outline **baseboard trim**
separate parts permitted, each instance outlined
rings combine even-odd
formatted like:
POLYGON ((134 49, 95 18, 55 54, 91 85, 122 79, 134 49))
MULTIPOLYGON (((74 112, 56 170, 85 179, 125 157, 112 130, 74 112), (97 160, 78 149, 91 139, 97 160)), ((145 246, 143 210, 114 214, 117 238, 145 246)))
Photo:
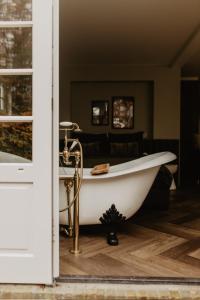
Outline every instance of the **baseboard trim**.
POLYGON ((146 285, 155 284, 159 285, 163 284, 168 285, 200 285, 200 278, 170 277, 141 277, 125 276, 119 277, 121 276, 104 276, 76 275, 68 275, 66 276, 62 275, 55 281, 59 282, 76 283, 101 283, 122 284, 137 284, 146 285))

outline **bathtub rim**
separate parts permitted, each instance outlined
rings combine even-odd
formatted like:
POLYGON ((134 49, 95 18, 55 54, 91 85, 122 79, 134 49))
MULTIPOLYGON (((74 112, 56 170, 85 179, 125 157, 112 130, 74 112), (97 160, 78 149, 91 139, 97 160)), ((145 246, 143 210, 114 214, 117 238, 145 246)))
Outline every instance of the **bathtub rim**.
MULTIPOLYGON (((93 168, 84 168, 83 177, 83 181, 84 179, 93 180, 98 180, 116 177, 125 175, 133 173, 140 172, 144 170, 152 168, 166 164, 176 159, 177 157, 174 153, 167 151, 163 152, 160 152, 144 156, 140 158, 136 159, 123 163, 118 164, 110 167, 110 171, 106 174, 96 175, 91 175, 90 172, 93 168)), ((59 167, 59 179, 62 180, 72 177, 74 169, 74 168, 59 167), (61 169, 63 173, 64 173, 66 168, 70 172, 67 174, 60 174, 61 169)))

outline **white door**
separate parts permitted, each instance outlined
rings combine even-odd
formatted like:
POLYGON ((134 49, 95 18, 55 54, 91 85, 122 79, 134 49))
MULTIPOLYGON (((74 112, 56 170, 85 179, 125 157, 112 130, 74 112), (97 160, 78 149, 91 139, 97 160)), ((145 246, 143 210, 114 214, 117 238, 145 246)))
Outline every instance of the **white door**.
POLYGON ((0 0, 0 283, 37 283, 52 284, 52 279, 52 157, 52 0, 0 0))

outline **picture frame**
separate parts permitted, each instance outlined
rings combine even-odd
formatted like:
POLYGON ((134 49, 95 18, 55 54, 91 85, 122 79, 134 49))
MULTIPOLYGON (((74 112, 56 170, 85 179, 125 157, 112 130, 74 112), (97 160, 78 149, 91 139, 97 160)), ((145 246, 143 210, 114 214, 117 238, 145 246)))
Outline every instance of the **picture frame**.
POLYGON ((112 127, 118 129, 130 129, 134 128, 134 97, 130 96, 116 96, 112 97, 112 127))
POLYGON ((93 125, 100 125, 104 126, 109 125, 109 101, 105 100, 94 100, 91 102, 92 124, 93 125))

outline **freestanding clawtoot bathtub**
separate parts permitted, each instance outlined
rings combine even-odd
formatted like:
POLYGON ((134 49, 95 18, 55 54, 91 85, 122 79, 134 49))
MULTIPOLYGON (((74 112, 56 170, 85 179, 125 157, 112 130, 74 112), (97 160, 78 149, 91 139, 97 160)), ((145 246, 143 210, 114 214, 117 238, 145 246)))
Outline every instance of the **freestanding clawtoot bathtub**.
MULTIPOLYGON (((141 158, 124 163, 113 166, 110 167, 109 173, 100 175, 92 176, 90 173, 91 169, 87 168, 83 169, 83 179, 80 194, 80 224, 83 225, 95 224, 100 223, 99 218, 114 204, 119 212, 128 218, 132 216, 141 206, 147 195, 159 170, 160 166, 176 159, 176 156, 170 152, 161 152, 154 154, 145 156, 141 158)), ((67 202, 64 184, 64 179, 70 176, 70 168, 60 167, 60 209, 65 207, 67 202)), ((60 224, 67 224, 67 212, 65 211, 60 213, 60 224)))

